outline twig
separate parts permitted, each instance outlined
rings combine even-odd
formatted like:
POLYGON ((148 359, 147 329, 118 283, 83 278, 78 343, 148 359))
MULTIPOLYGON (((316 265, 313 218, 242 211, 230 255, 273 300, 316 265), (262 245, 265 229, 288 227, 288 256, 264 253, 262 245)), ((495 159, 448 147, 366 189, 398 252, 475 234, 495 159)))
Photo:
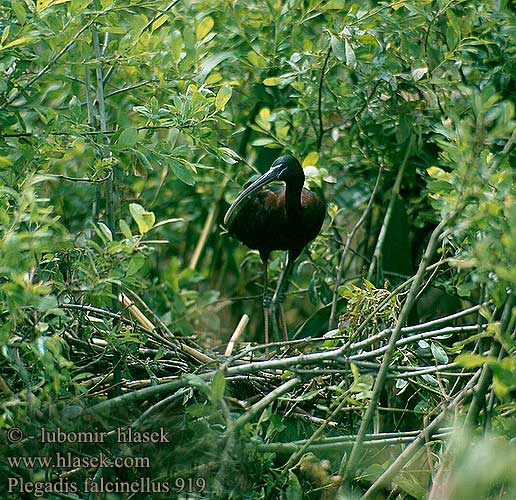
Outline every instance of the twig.
POLYGON ((243 332, 249 321, 249 317, 247 314, 243 314, 240 320, 231 337, 224 354, 227 356, 231 356, 235 344, 243 332))
POLYGON ((172 2, 161 11, 148 21, 146 25, 141 29, 140 34, 140 36, 144 32, 159 18, 164 14, 172 9, 179 1, 180 0, 173 0, 172 2))
MULTIPOLYGON (((97 28, 93 27, 92 32, 92 40, 94 52, 97 59, 97 66, 95 71, 96 77, 96 89, 98 106, 100 129, 100 135, 102 147, 101 152, 101 160, 110 155, 106 147, 106 140, 105 133, 107 130, 107 116, 104 95, 104 85, 103 72, 101 64, 101 52, 99 42, 99 36, 97 28)), ((105 184, 106 213, 107 217, 107 225, 115 237, 114 191, 114 186, 113 181, 114 173, 112 168, 105 184)))
POLYGON ((123 306, 124 306, 140 325, 144 329, 150 332, 154 332, 156 328, 154 324, 146 317, 128 296, 121 292, 118 296, 118 299, 123 306))
POLYGON ((404 157, 398 171, 387 210, 385 214, 380 232, 367 275, 367 280, 372 281, 373 274, 376 266, 380 260, 383 246, 394 208, 395 203, 400 191, 401 184, 405 168, 412 148, 413 140, 412 134, 407 145, 404 157))
MULTIPOLYGON (((122 316, 118 313, 114 313, 110 311, 91 306, 80 304, 59 304, 59 309, 74 309, 97 313, 101 315, 106 316, 119 320, 123 320, 122 316)), ((129 320, 128 323, 132 323, 129 320)))
POLYGON ((317 429, 291 456, 287 462, 282 468, 284 473, 293 467, 298 461, 301 457, 304 452, 320 437, 330 421, 334 420, 334 419, 345 405, 349 403, 346 397, 342 397, 342 400, 332 412, 317 429))
POLYGON ((211 206, 210 210, 207 217, 202 231, 191 258, 188 268, 194 270, 197 266, 200 256, 205 245, 211 232, 215 220, 217 215, 219 203, 216 200, 211 206))
POLYGON ((75 178, 60 174, 50 174, 46 173, 44 177, 49 177, 68 181, 81 183, 100 184, 104 183, 105 181, 109 179, 109 176, 104 177, 100 179, 82 178, 75 178))
MULTIPOLYGON (((479 327, 476 325, 468 325, 470 326, 450 327, 445 327, 441 329, 424 332, 401 339, 396 340, 395 347, 398 348, 425 339, 453 333, 477 331, 479 327)), ((377 356, 387 352, 389 345, 359 354, 349 356, 349 360, 352 362, 356 360, 362 360, 377 356)))
MULTIPOLYGON (((376 446, 394 445, 413 441, 419 435, 420 430, 395 433, 389 433, 367 434, 364 443, 365 445, 376 446)), ((351 448, 354 442, 354 435, 345 435, 320 439, 315 443, 311 442, 304 451, 340 451, 344 448, 347 449, 351 448)), ((264 453, 293 453, 299 451, 310 439, 291 442, 270 443, 258 444, 256 450, 264 453)), ((453 430, 448 427, 443 427, 433 436, 441 438, 450 434, 453 430)))
MULTIPOLYGON (((486 302, 476 305, 453 314, 432 320, 427 322, 401 328, 401 333, 405 334, 427 329, 429 327, 433 327, 439 324, 447 322, 472 313, 477 311, 483 307, 487 306, 491 302, 486 302)), ((348 346, 349 351, 359 349, 372 344, 392 333, 393 329, 392 328, 388 328, 361 341, 353 343, 348 346)))
MULTIPOLYGON (((46 136, 55 136, 74 137, 81 136, 85 137, 92 136, 97 136, 102 133, 106 136, 115 134, 120 131, 117 129, 112 129, 103 131, 95 129, 90 125, 93 130, 83 131, 78 131, 75 133, 60 131, 52 131, 46 132, 46 136)), ((180 124, 173 124, 173 123, 158 125, 144 125, 135 127, 137 131, 145 130, 149 130, 172 129, 170 128, 181 129, 192 128, 196 126, 196 122, 192 120, 188 123, 180 124)), ((2 138, 40 137, 31 132, 18 132, 16 133, 8 133, 2 134, 2 138)))
POLYGON ((297 377, 289 380, 272 391, 266 396, 252 406, 241 416, 234 422, 233 429, 235 432, 241 428, 257 414, 282 395, 288 392, 301 382, 301 379, 297 377))
POLYGON ((332 49, 331 50, 331 43, 327 51, 321 71, 319 82, 318 95, 318 111, 319 127, 319 131, 317 143, 317 151, 320 151, 321 146, 324 133, 323 119, 322 112, 322 92, 324 79, 326 68, 332 49))

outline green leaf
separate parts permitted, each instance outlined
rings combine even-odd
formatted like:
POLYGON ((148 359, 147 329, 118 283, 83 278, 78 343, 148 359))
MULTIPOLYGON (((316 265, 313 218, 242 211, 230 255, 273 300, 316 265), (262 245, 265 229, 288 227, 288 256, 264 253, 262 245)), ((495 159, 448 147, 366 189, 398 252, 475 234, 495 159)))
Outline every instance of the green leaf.
POLYGON ((188 185, 194 185, 195 181, 191 169, 186 166, 182 163, 174 159, 170 159, 167 164, 180 181, 188 185))
POLYGON ((209 385, 202 378, 195 374, 186 374, 185 378, 190 386, 197 388, 203 392, 204 394, 208 395, 211 393, 211 389, 209 385))
POLYGON ((351 67, 354 68, 356 67, 356 58, 355 53, 351 45, 347 39, 346 38, 345 43, 346 64, 351 67))
POLYGON ((418 81, 428 72, 428 68, 426 67, 421 67, 413 70, 412 69, 411 75, 414 80, 414 81, 418 81))
POLYGON ((238 154, 236 152, 229 148, 225 147, 219 147, 218 150, 220 154, 223 161, 229 164, 235 164, 240 158, 238 154))
POLYGON ((169 47, 168 47, 172 60, 176 65, 179 61, 184 48, 184 44, 182 35, 180 31, 174 30, 171 34, 169 38, 169 47))
POLYGON ((345 47, 341 39, 337 37, 333 34, 330 41, 332 50, 335 56, 339 61, 344 62, 346 61, 346 52, 345 47))
POLYGON ((126 275, 127 277, 132 276, 138 272, 144 264, 146 260, 145 256, 141 254, 136 254, 135 256, 130 259, 128 267, 126 271, 126 275))
POLYGON ((432 342, 430 345, 431 351, 434 358, 439 364, 447 364, 448 362, 448 357, 446 352, 439 344, 432 342))
POLYGON ((113 238, 112 233, 108 226, 105 224, 101 222, 99 222, 98 225, 100 230, 102 234, 107 240, 112 241, 113 241, 113 238))
POLYGON ((132 147, 137 143, 138 137, 138 132, 136 128, 127 128, 122 130, 115 144, 117 148, 122 150, 124 149, 128 149, 132 147))
POLYGON ((260 138, 253 141, 252 140, 252 145, 258 147, 267 146, 273 144, 277 144, 277 142, 272 138, 260 138))
POLYGON ((225 388, 225 379, 223 371, 218 370, 215 374, 211 383, 210 400, 215 403, 220 402, 224 396, 225 388))
POLYGON ((12 8, 15 13, 16 16, 19 23, 23 25, 25 23, 27 16, 27 14, 22 2, 18 0, 14 0, 11 4, 12 8))
POLYGON ((204 82, 209 73, 219 64, 225 60, 234 56, 233 52, 226 51, 228 52, 217 53, 211 56, 204 59, 201 65, 201 71, 199 74, 198 79, 202 82, 204 82))
POLYGON ((70 9, 70 13, 74 15, 77 15, 82 13, 91 2, 93 0, 72 0, 71 2, 70 9))
POLYGON ((126 238, 130 240, 132 239, 132 233, 129 226, 125 221, 121 219, 119 222, 119 226, 122 233, 125 237, 126 238))
POLYGON ((289 471, 288 484, 286 491, 286 500, 302 500, 303 496, 303 489, 296 475, 291 471, 289 471))
POLYGON ((215 108, 218 110, 222 110, 230 99, 232 95, 232 88, 227 85, 223 85, 219 90, 216 97, 215 102, 215 108))
POLYGON ((147 211, 140 205, 132 202, 129 206, 130 213, 137 224, 141 235, 145 234, 153 227, 155 220, 155 215, 153 212, 147 211))

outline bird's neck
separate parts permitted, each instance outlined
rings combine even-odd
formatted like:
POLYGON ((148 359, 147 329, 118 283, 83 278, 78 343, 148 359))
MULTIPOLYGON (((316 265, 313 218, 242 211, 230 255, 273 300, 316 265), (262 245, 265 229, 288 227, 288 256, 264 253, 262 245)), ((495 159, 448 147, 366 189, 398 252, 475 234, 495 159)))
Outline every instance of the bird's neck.
POLYGON ((304 183, 290 182, 286 185, 285 198, 285 206, 287 218, 293 220, 300 216, 302 211, 301 202, 301 194, 304 183))

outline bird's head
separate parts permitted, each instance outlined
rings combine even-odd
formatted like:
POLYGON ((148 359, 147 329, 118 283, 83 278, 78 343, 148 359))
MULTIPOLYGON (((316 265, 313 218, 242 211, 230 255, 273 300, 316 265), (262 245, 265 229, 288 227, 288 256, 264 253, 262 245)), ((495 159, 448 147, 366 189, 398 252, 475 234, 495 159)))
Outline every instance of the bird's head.
POLYGON ((299 179, 299 180, 304 181, 304 175, 303 170, 298 160, 294 157, 290 155, 285 155, 277 158, 272 164, 269 170, 264 175, 268 174, 276 177, 272 180, 277 180, 286 182, 299 179))
POLYGON ((288 155, 284 155, 273 161, 269 170, 262 175, 240 193, 228 209, 224 218, 224 225, 230 224, 235 215, 238 213, 238 209, 242 204, 246 200, 254 193, 266 185, 274 181, 282 181, 286 183, 293 182, 298 182, 302 187, 304 180, 304 175, 302 167, 295 157, 288 155))

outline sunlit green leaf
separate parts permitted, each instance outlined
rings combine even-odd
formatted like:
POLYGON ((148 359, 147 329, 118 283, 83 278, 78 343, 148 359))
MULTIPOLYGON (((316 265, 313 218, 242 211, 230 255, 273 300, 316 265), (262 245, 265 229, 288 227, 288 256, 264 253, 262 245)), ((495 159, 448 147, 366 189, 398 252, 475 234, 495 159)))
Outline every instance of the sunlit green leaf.
POLYGON ((232 95, 232 88, 227 85, 223 85, 219 90, 216 97, 215 102, 215 106, 217 110, 222 110, 230 99, 232 95))
POLYGON ((136 203, 131 203, 129 206, 130 213, 137 224, 140 234, 143 235, 147 233, 153 226, 155 221, 155 215, 153 212, 147 211, 140 205, 136 203))

